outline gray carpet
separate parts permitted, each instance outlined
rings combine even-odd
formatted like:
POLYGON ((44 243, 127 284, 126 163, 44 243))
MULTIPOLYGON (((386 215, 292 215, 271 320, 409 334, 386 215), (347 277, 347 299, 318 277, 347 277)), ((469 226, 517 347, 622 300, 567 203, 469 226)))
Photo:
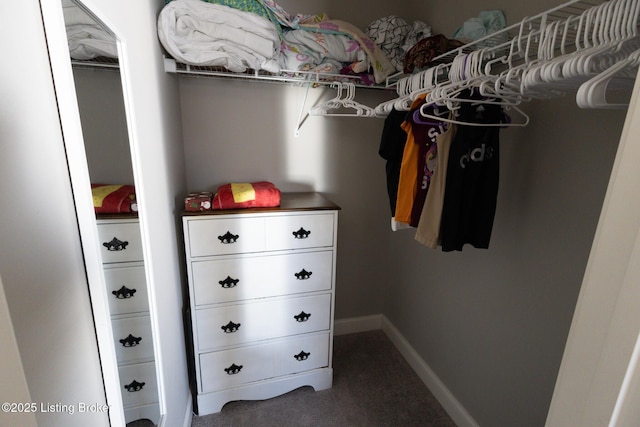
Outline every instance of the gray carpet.
POLYGON ((382 331, 374 331, 334 337, 334 381, 332 389, 316 392, 310 387, 303 387, 281 396, 263 401, 228 402, 220 413, 193 418, 192 427, 406 427, 414 426, 427 427, 456 427, 453 422, 430 392, 382 331))

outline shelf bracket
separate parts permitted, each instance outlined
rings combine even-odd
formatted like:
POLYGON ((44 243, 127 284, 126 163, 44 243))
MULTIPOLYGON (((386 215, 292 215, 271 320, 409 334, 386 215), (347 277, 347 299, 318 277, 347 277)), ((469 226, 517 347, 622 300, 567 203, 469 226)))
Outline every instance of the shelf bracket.
POLYGON ((295 137, 298 137, 300 133, 300 129, 302 125, 308 116, 308 114, 303 118, 305 108, 309 92, 309 90, 313 84, 312 82, 308 82, 303 100, 298 117, 296 128, 294 133, 295 137))

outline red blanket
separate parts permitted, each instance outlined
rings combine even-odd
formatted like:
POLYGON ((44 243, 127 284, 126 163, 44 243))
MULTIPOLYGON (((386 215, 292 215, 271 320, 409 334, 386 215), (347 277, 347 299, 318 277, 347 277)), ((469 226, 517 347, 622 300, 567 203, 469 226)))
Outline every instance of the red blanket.
POLYGON ((260 182, 246 183, 231 183, 220 186, 213 198, 212 208, 217 210, 222 209, 230 209, 260 207, 276 207, 280 205, 281 192, 273 183, 265 181, 260 182))
POLYGON ((95 213, 126 213, 137 212, 137 207, 135 189, 134 185, 119 185, 91 184, 95 213))

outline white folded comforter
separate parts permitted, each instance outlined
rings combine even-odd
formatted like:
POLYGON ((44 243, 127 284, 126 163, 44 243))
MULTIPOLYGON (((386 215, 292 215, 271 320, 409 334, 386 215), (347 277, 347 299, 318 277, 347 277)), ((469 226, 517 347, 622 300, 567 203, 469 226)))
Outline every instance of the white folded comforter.
POLYGON ((204 2, 200 0, 173 0, 162 9, 158 19, 158 35, 163 46, 172 57, 181 62, 193 65, 214 66, 222 66, 233 72, 242 72, 247 69, 264 70, 275 73, 279 72, 280 41, 278 32, 274 23, 258 15, 221 5, 204 2))
POLYGON ((108 31, 92 17, 70 0, 63 0, 62 4, 69 49, 71 58, 79 60, 87 60, 102 56, 113 58, 118 58, 116 39, 113 34, 108 31))

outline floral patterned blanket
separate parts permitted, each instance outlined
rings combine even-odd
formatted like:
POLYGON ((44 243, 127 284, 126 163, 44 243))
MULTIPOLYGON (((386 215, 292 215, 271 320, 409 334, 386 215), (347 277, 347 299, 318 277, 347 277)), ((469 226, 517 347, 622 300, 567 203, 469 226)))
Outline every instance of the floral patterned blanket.
POLYGON ((298 14, 293 16, 272 0, 260 0, 263 5, 269 9, 284 29, 282 49, 285 65, 289 70, 292 64, 297 70, 307 69, 328 72, 334 71, 340 62, 342 69, 338 72, 344 72, 345 65, 354 74, 364 73, 370 69, 376 83, 382 83, 390 75, 396 71, 395 67, 381 49, 361 30, 353 24, 340 20, 330 18, 324 13, 313 15, 298 14))

